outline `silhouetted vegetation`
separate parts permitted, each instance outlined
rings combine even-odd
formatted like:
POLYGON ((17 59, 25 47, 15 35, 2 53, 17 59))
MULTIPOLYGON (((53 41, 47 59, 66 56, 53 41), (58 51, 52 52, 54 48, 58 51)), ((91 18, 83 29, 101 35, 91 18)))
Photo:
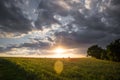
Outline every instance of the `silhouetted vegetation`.
POLYGON ((103 60, 107 59, 106 60, 116 61, 120 61, 120 39, 118 39, 112 42, 108 45, 107 45, 106 49, 103 49, 97 45, 94 45, 88 48, 87 53, 88 56, 94 57, 98 59, 105 59, 103 60))
POLYGON ((95 45, 91 46, 89 49, 88 47, 87 54, 89 56, 90 56, 94 57, 98 59, 101 59, 102 54, 101 56, 102 52, 103 54, 103 49, 97 45, 95 45))
POLYGON ((110 43, 107 47, 107 55, 110 60, 115 61, 120 61, 120 39, 119 39, 117 40, 116 40, 110 43))

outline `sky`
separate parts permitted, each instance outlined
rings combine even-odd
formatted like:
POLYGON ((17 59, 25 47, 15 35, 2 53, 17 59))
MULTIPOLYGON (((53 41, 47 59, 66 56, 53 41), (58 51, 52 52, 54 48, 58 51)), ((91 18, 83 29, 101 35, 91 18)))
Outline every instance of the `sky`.
POLYGON ((66 49, 66 53, 63 55, 72 56, 85 55, 88 47, 92 45, 99 45, 104 48, 107 45, 112 41, 116 39, 120 38, 120 0, 0 0, 0 56, 43 56, 45 57, 50 55, 53 56, 53 49, 59 47, 66 49))

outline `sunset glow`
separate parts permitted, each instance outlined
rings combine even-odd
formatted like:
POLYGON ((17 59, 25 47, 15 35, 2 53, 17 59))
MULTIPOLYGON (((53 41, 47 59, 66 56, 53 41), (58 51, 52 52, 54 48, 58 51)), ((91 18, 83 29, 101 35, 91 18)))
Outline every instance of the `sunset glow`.
POLYGON ((64 58, 73 57, 77 57, 74 53, 74 49, 67 49, 62 47, 58 47, 54 49, 53 48, 53 53, 55 53, 51 56, 54 58, 64 58))
POLYGON ((58 47, 54 49, 53 48, 53 53, 54 53, 52 57, 57 58, 64 58, 62 57, 67 58, 69 56, 68 49, 66 49, 62 47, 58 47))
POLYGON ((57 54, 61 54, 65 52, 65 49, 61 48, 57 48, 53 51, 57 54))

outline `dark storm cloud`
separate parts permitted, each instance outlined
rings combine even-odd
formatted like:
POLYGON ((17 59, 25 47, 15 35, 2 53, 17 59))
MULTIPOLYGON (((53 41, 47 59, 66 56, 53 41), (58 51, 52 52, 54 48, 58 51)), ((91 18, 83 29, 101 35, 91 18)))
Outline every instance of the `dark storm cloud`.
POLYGON ((36 28, 38 29, 42 29, 43 26, 49 25, 54 23, 57 22, 53 17, 53 13, 52 15, 50 11, 41 11, 39 15, 38 14, 38 18, 35 22, 36 28))
POLYGON ((91 30, 87 31, 89 30, 84 30, 86 31, 79 32, 75 33, 77 32, 67 33, 69 32, 63 32, 57 33, 56 31, 56 38, 57 36, 56 42, 65 46, 67 46, 71 48, 84 47, 85 47, 90 44, 97 44, 97 42, 101 39, 106 37, 107 35, 107 33, 99 31, 95 31, 91 30))
POLYGON ((72 14, 76 20, 75 23, 79 25, 78 27, 84 26, 82 27, 86 26, 88 31, 91 30, 96 30, 101 31, 105 32, 103 31, 110 33, 116 34, 120 34, 120 30, 119 32, 120 26, 119 28, 120 24, 119 22, 120 22, 119 18, 120 20, 120 14, 119 10, 120 6, 118 5, 114 5, 114 6, 112 5, 108 7, 106 7, 107 9, 105 11, 101 12, 95 11, 91 12, 91 10, 84 10, 83 13, 85 14, 80 14, 79 12, 75 12, 72 14), (116 8, 112 10, 112 6, 113 7, 115 6, 116 8), (89 15, 90 14, 92 15, 89 15))
POLYGON ((120 5, 120 0, 112 0, 112 4, 116 5, 120 5))
POLYGON ((39 5, 38 9, 39 13, 38 18, 35 22, 36 27, 41 29, 42 27, 43 26, 52 24, 56 23, 60 23, 56 20, 55 20, 53 16, 56 14, 67 15, 68 13, 68 11, 67 11, 62 7, 59 5, 58 6, 59 2, 58 0, 48 0, 50 1, 46 0, 42 0, 40 4, 39 5))
POLYGON ((8 45, 8 46, 4 48, 5 47, 0 47, 0 53, 7 52, 8 52, 15 48, 17 49, 22 48, 26 48, 31 50, 35 50, 48 49, 50 48, 50 44, 46 42, 40 42, 40 41, 36 43, 25 43, 18 45, 8 45))
POLYGON ((5 51, 7 50, 2 47, 0 47, 0 53, 5 51))
MULTIPOLYGON (((120 24, 119 25, 120 17, 119 19, 120 14, 118 13, 120 13, 119 8, 120 10, 119 1, 117 0, 112 0, 111 5, 107 7, 105 8, 107 8, 104 12, 100 13, 99 14, 98 10, 101 5, 99 4, 103 4, 102 1, 91 1, 91 10, 86 9, 85 6, 85 1, 80 0, 80 3, 69 3, 73 1, 65 0, 66 1, 61 1, 53 0, 55 1, 49 0, 38 0, 34 2, 40 2, 37 10, 36 13, 38 13, 38 16, 36 22, 35 20, 36 28, 40 28, 40 30, 43 25, 47 25, 59 22, 57 21, 52 17, 56 14, 60 14, 59 15, 65 16, 69 14, 75 18, 75 23, 79 24, 80 26, 82 25, 86 26, 91 29, 105 30, 107 29, 104 23, 101 22, 101 18, 103 17, 108 18, 106 17, 110 17, 114 20, 114 24, 118 25, 119 26, 120 24), (70 6, 71 10, 66 10, 66 7, 70 6), (78 9, 81 9, 82 11, 82 13, 80 13, 79 14, 78 9), (85 18, 85 16, 88 16, 88 18, 85 18), (59 5, 61 4, 65 6, 63 6, 59 5), (103 16, 106 15, 107 13, 107 16, 103 16), (78 7, 79 6, 81 7, 78 7), (85 14, 82 14, 83 13, 85 14)), ((25 2, 25 0, 18 1, 14 0, 13 1, 9 0, 1 0, 0 3, 0 11, 1 9, 0 18, 0 22, 1 28, 0 26, 1 31, 15 32, 26 32, 32 30, 31 21, 27 19, 23 13, 23 10, 15 4, 24 4, 25 2)), ((116 31, 117 29, 118 31, 119 27, 115 27, 116 31)), ((34 1, 30 0, 30 1, 27 2, 29 3, 34 1)), ((110 29, 112 28, 114 27, 110 27, 110 29)), ((116 32, 119 33, 119 31, 116 32)), ((112 20, 107 20, 110 21, 112 20)), ((106 0, 108 1, 110 0, 106 0)), ((113 28, 112 30, 114 30, 113 28)), ((32 7, 32 4, 31 5, 32 7)))
POLYGON ((60 32, 56 32, 55 35, 57 37, 56 42, 66 46, 73 47, 84 47, 85 45, 94 44, 100 44, 102 46, 106 46, 106 44, 107 44, 113 40, 116 39, 120 38, 120 26, 119 28, 120 24, 120 10, 119 12, 120 7, 119 3, 116 3, 120 1, 117 0, 112 0, 110 4, 108 6, 106 2, 106 9, 104 11, 100 12, 99 13, 99 9, 98 7, 102 6, 100 5, 97 7, 96 7, 98 2, 96 3, 94 3, 96 6, 95 6, 89 10, 87 9, 83 9, 81 14, 79 11, 72 12, 70 13, 75 19, 75 21, 68 25, 69 29, 67 30, 71 31, 72 27, 71 27, 72 25, 70 24, 76 24, 77 26, 77 30, 76 32, 74 31, 70 33, 68 31, 64 32, 66 31, 60 32), (59 39, 61 36, 61 40, 59 39))
POLYGON ((20 44, 22 45, 18 46, 19 48, 26 47, 32 49, 46 49, 50 47, 50 44, 45 42, 40 42, 40 41, 37 43, 28 43, 20 44))
POLYGON ((18 3, 14 0, 10 1, 12 0, 1 0, 0 3, 0 25, 1 25, 0 29, 1 31, 10 32, 21 32, 25 33, 30 30, 31 30, 31 28, 29 20, 28 20, 25 18, 24 17, 22 13, 22 12, 19 7, 17 7, 16 3, 18 3))
POLYGON ((0 12, 1 10, 0 17, 0 30, 4 32, 4 31, 7 32, 11 32, 15 33, 13 32, 27 33, 27 32, 32 30, 33 26, 34 27, 38 29, 42 29, 42 26, 47 25, 49 25, 53 23, 58 23, 53 17, 53 15, 57 13, 58 12, 62 14, 65 14, 65 10, 60 6, 57 5, 58 0, 51 1, 53 0, 47 1, 49 0, 35 0, 37 1, 29 0, 23 0, 19 1, 15 0, 1 0, 0 3, 0 12), (24 5, 28 5, 29 3, 29 6, 26 6, 24 5), (38 7, 34 5, 39 5, 38 7), (34 24, 31 24, 32 23, 34 24))
POLYGON ((18 46, 14 45, 9 45, 6 47, 0 47, 0 53, 2 53, 6 52, 11 51, 12 48, 16 48, 18 46))
POLYGON ((108 7, 107 11, 106 12, 108 13, 109 17, 113 19, 111 22, 112 24, 113 22, 113 26, 111 23, 112 26, 112 30, 110 31, 116 34, 120 34, 120 30, 119 32, 120 28, 119 25, 120 27, 120 1, 118 0, 112 0, 112 2, 110 8, 108 7))

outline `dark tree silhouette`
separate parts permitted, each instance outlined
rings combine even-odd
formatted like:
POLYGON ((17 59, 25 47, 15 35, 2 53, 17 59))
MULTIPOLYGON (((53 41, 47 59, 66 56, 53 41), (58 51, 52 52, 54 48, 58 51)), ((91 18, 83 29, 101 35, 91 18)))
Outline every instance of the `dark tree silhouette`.
POLYGON ((103 54, 103 49, 97 45, 92 45, 94 46, 89 47, 87 51, 87 55, 93 57, 98 58, 96 59, 101 59, 101 55, 103 54))
POLYGON ((107 51, 104 49, 103 48, 101 55, 101 59, 104 60, 108 60, 107 51))
POLYGON ((107 55, 110 60, 115 61, 120 61, 120 39, 118 39, 112 42, 107 46, 107 50, 105 51, 107 51, 107 55))
POLYGON ((107 49, 103 49, 97 45, 94 45, 88 48, 87 52, 87 56, 96 57, 94 58, 106 60, 116 61, 120 62, 120 39, 118 39, 114 41, 109 44, 106 48, 107 49))

